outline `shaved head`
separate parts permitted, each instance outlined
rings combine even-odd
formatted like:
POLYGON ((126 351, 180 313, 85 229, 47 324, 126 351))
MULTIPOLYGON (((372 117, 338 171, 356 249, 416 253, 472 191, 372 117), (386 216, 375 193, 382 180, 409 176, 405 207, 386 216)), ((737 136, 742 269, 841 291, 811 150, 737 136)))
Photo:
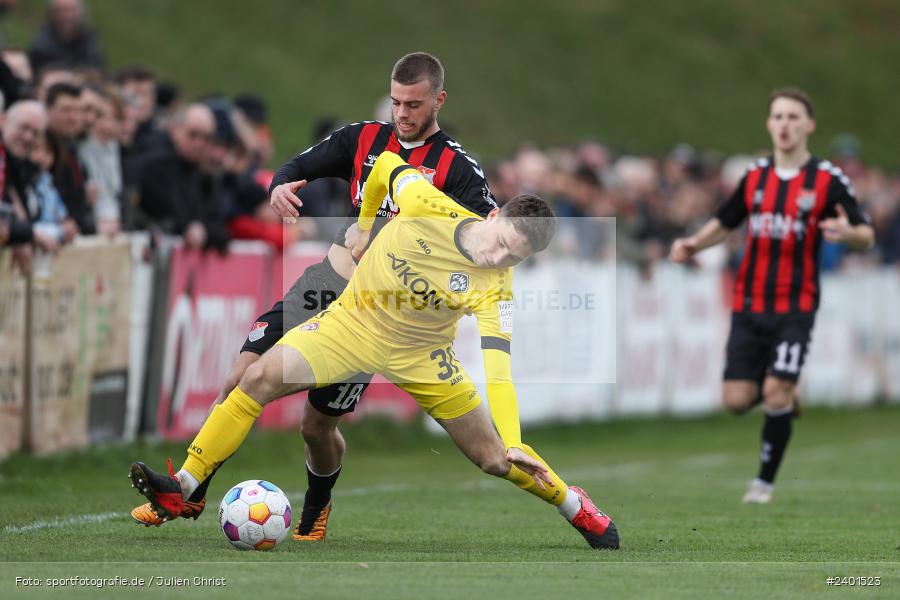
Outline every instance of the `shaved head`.
POLYGON ((209 144, 215 132, 216 122, 212 110, 203 103, 193 103, 179 110, 174 116, 171 131, 172 140, 179 155, 190 162, 199 163, 206 157, 209 150, 209 144))

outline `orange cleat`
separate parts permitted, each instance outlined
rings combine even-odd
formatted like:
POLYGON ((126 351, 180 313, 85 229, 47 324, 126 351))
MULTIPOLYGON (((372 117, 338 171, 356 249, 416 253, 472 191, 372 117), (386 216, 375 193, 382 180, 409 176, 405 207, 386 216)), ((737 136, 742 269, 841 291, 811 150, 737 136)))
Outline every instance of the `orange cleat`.
POLYGON ((327 523, 332 507, 331 501, 325 507, 320 510, 310 509, 304 508, 301 514, 301 518, 295 528, 293 535, 293 540, 306 541, 321 541, 325 540, 327 523))

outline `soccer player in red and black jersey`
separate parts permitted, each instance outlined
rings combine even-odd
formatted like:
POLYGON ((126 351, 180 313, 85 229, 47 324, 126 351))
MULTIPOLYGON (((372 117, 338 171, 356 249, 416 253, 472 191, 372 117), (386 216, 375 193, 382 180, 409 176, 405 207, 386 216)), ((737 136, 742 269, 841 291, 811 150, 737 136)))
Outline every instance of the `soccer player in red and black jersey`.
POLYGON ((735 283, 731 332, 727 343, 723 393, 724 406, 734 413, 743 413, 756 403, 763 402, 764 417, 759 471, 742 500, 747 503, 770 503, 775 477, 789 440, 795 413, 796 386, 807 352, 820 294, 818 258, 822 239, 862 251, 873 246, 874 233, 856 199, 851 183, 838 167, 810 155, 806 141, 815 128, 812 103, 805 93, 793 87, 775 90, 770 96, 767 128, 773 142, 773 156, 756 161, 750 166, 733 195, 695 235, 675 240, 669 257, 676 262, 686 262, 697 252, 721 242, 746 220, 748 225, 744 256, 735 283))
MULTIPOLYGON (((350 202, 346 226, 341 230, 322 262, 307 268, 283 299, 256 320, 216 400, 219 405, 237 385, 246 370, 288 331, 326 308, 344 290, 356 265, 344 241, 345 230, 357 220, 367 178, 378 156, 385 150, 394 152, 425 175, 433 185, 470 210, 485 217, 496 205, 480 165, 438 126, 437 116, 448 95, 444 89, 444 70, 437 57, 419 51, 400 58, 391 74, 392 123, 370 121, 348 124, 288 161, 277 171, 270 188, 270 205, 278 215, 289 220, 299 216, 303 205, 297 193, 311 180, 333 176, 350 182, 350 202)), ((296 540, 323 540, 331 505, 331 491, 339 475, 346 444, 337 427, 341 415, 352 412, 372 375, 360 375, 351 382, 310 390, 300 429, 306 444, 308 488, 301 517, 294 534, 296 540)), ((204 508, 209 477, 185 500, 181 517, 196 518, 204 508)), ((141 524, 158 526, 164 522, 147 503, 132 510, 132 518, 141 524)), ((378 213, 377 229, 398 213, 398 207, 386 196, 378 213)), ((184 471, 175 476, 190 476, 184 471)))

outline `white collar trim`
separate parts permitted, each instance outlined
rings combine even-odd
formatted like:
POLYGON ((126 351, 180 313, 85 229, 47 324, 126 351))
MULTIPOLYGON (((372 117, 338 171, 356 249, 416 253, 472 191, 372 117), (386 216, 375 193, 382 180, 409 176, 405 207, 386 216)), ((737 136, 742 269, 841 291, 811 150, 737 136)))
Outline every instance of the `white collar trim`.
POLYGON ((397 140, 404 149, 411 149, 423 146, 425 143, 425 141, 410 142, 406 142, 401 140, 397 140))

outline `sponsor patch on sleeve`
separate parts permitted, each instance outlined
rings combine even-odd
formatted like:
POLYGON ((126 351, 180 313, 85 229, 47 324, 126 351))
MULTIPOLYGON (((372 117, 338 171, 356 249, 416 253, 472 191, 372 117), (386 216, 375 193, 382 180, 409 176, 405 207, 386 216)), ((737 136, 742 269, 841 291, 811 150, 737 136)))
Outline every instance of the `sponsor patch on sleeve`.
POLYGON ((418 181, 423 179, 422 175, 418 173, 410 173, 398 178, 395 182, 395 190, 394 197, 399 196, 404 188, 409 184, 415 181, 418 181))
POLYGON ((263 337, 268 324, 267 322, 255 322, 251 328, 247 339, 251 342, 257 341, 263 337))
POLYGON ((499 323, 500 331, 503 333, 511 334, 513 330, 513 301, 501 301, 497 303, 499 318, 499 323))

